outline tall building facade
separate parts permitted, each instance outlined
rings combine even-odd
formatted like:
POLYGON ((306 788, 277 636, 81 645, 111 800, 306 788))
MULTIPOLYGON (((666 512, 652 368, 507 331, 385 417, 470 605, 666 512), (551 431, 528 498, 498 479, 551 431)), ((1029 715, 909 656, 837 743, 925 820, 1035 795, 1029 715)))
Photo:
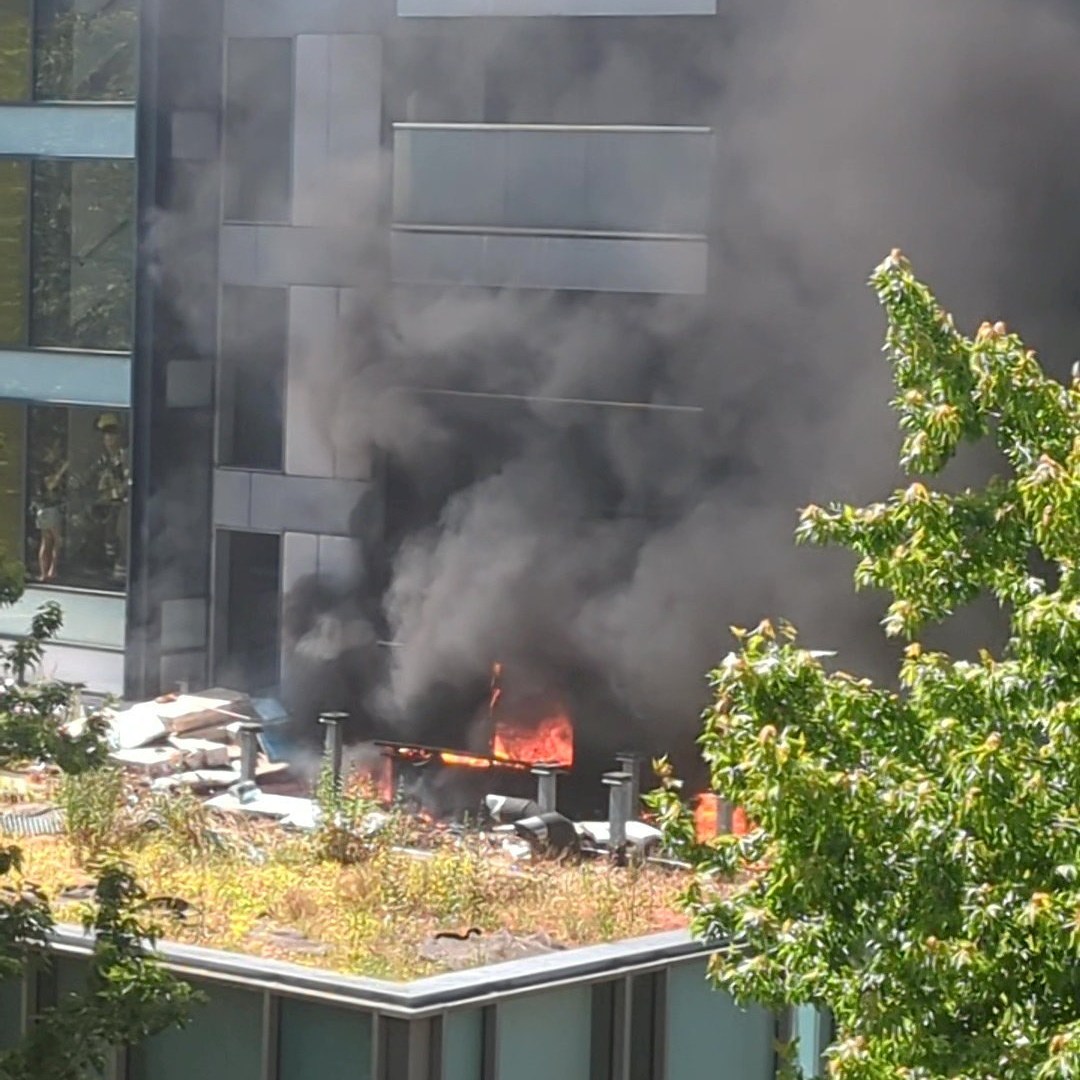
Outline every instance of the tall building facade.
MULTIPOLYGON (((138 6, 82 0, 0 0, 3 15, 0 249, 0 421, 5 426, 3 541, 24 557, 33 583, 14 621, 42 599, 59 593, 68 619, 57 662, 61 672, 134 697, 186 684, 239 684, 258 691, 287 682, 297 640, 310 632, 312 595, 382 595, 387 558, 426 479, 410 483, 380 445, 369 389, 392 394, 403 355, 409 393, 440 392, 458 424, 461 409, 514 408, 516 385, 447 374, 468 359, 468 334, 425 341, 424 328, 452 297, 453 319, 476 302, 527 306, 539 295, 570 319, 617 324, 627 350, 642 351, 642 309, 676 311, 679 333, 654 347, 692 352, 709 320, 709 236, 714 227, 715 103, 721 77, 708 63, 724 32, 713 0, 396 0, 146 0, 138 6), (55 58, 47 49, 53 24, 65 27, 55 58)), ((584 391, 552 392, 553 407, 608 406, 627 395, 597 376, 584 391)))
POLYGON ((136 234, 135 101, 137 81, 138 19, 135 0, 4 0, 0 5, 0 542, 6 554, 25 563, 28 587, 21 604, 0 614, 0 635, 21 632, 40 603, 58 599, 65 613, 65 627, 46 661, 51 672, 116 692, 123 687, 126 595, 130 569, 129 526, 130 431, 136 234))

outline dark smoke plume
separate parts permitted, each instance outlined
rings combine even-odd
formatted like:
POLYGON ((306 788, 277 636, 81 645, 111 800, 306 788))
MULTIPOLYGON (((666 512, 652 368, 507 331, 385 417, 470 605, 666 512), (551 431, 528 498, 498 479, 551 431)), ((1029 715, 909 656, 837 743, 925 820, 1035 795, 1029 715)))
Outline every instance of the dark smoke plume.
MULTIPOLYGON (((381 535, 365 542, 365 578, 346 602, 333 597, 300 612, 292 631, 300 640, 327 612, 396 644, 346 695, 369 722, 456 737, 466 730, 496 658, 576 698, 580 730, 606 749, 631 741, 651 750, 688 742, 705 696, 704 673, 730 648, 729 625, 785 614, 814 646, 838 649, 844 666, 878 673, 889 668, 874 598, 852 599, 848 557, 794 549, 791 539, 797 507, 814 500, 877 498, 897 481, 888 371, 880 356, 882 321, 863 278, 891 247, 901 245, 963 324, 1004 317, 1064 371, 1073 358, 1080 256, 1073 234, 1080 159, 1080 10, 1048 0, 723 0, 713 29, 698 20, 642 20, 621 39, 592 20, 479 22, 448 31, 442 64, 409 73, 407 35, 389 45, 392 119, 709 124, 717 144, 708 298, 667 298, 472 291, 400 292, 388 304, 381 285, 357 279, 358 306, 341 375, 324 395, 329 425, 342 454, 369 448, 387 487, 381 535), (688 411, 555 403, 546 398, 688 406, 688 411)), ((959 645, 983 644, 993 627, 966 625, 959 645)), ((386 167, 363 162, 355 176, 385 175, 386 167)))

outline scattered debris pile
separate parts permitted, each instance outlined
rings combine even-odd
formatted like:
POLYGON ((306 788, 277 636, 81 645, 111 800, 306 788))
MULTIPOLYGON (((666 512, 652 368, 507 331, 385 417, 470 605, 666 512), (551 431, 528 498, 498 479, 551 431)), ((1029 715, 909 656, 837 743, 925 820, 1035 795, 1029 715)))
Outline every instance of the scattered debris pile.
POLYGON ((275 719, 273 702, 256 701, 241 692, 215 687, 198 694, 174 693, 105 714, 109 725, 110 759, 160 792, 185 787, 201 795, 225 791, 244 781, 266 784, 286 779, 290 765, 269 752, 264 735, 267 721, 275 719))

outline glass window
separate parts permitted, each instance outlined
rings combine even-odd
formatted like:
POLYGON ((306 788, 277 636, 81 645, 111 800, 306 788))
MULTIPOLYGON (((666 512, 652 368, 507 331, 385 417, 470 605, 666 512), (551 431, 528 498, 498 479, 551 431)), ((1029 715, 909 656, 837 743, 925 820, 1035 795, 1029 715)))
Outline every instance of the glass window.
POLYGON ((122 591, 126 581, 130 471, 126 411, 79 407, 30 406, 27 421, 25 491, 25 559, 28 579, 63 585, 122 591))
POLYGON ((289 220, 289 204, 291 188, 292 66, 292 43, 290 39, 234 39, 229 41, 227 51, 224 158, 224 205, 226 220, 238 222, 277 222, 289 220))
POLYGON ((0 402, 0 559, 18 559, 23 548, 24 464, 24 438, 25 410, 22 406, 0 402))
POLYGON ((32 232, 32 277, 33 283, 31 341, 34 345, 123 351, 129 349, 132 339, 134 252, 134 163, 126 161, 89 161, 37 160, 33 163, 32 232))
POLYGON ((219 573, 218 603, 221 614, 215 669, 215 681, 218 685, 237 686, 253 692, 262 691, 277 684, 279 677, 279 639, 281 560, 281 541, 279 535, 222 530, 218 532, 217 562, 219 573))
POLYGON ((222 464, 255 469, 280 470, 282 466, 283 442, 283 401, 288 327, 287 289, 228 286, 222 292, 219 400, 220 445, 218 458, 222 464))
POLYGON ((35 0, 34 35, 34 92, 37 99, 74 101, 125 101, 134 99, 136 80, 137 24, 136 0, 35 0))
POLYGON ((23 160, 0 160, 0 346, 23 344, 26 339, 26 316, 28 279, 27 262, 29 190, 29 164, 23 160))
POLYGON ((31 95, 31 29, 30 0, 0 0, 0 102, 15 102, 27 100, 31 95))

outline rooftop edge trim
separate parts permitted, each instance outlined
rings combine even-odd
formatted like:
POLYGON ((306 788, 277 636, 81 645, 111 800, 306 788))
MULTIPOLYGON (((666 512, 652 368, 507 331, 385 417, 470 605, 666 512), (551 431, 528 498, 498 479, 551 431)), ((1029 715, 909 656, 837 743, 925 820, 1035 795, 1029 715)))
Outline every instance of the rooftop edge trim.
MULTIPOLYGON (((694 940, 687 931, 673 931, 605 944, 582 947, 431 976, 405 983, 339 973, 292 963, 176 943, 159 943, 154 953, 167 968, 178 975, 290 996, 329 1001, 352 1007, 415 1018, 423 1015, 560 985, 594 981, 708 956, 718 946, 694 940)), ((48 938, 53 952, 75 956, 89 956, 93 938, 78 927, 65 924, 56 926, 48 938)))

